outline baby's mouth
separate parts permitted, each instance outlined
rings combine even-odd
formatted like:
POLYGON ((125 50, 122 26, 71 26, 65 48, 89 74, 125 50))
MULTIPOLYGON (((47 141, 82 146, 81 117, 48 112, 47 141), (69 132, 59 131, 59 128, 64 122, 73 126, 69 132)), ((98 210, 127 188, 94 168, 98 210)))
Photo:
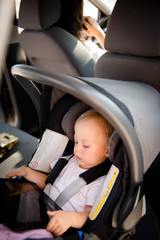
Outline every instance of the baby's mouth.
POLYGON ((81 157, 77 155, 76 156, 77 160, 81 160, 81 157))

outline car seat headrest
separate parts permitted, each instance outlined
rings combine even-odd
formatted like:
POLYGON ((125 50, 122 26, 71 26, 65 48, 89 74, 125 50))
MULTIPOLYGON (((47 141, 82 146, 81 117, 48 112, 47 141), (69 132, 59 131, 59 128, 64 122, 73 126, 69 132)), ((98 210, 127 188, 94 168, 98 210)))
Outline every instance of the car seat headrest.
POLYGON ((120 137, 117 131, 115 129, 111 136, 108 144, 108 154, 111 161, 114 159, 115 153, 116 148, 121 138, 120 137))
POLYGON ((81 114, 90 109, 90 107, 84 103, 82 102, 78 102, 70 108, 64 116, 62 122, 62 128, 65 133, 71 141, 73 141, 74 133, 74 125, 76 120, 81 114))
POLYGON ((55 23, 57 22, 60 16, 61 9, 60 6, 60 0, 44 0, 46 1, 40 0, 21 0, 18 25, 22 28, 29 30, 40 30, 47 29, 55 23))
POLYGON ((141 56, 148 56, 153 57, 160 56, 159 32, 160 26, 159 3, 159 1, 155 0, 152 1, 152 4, 150 4, 150 1, 143 0, 139 1, 130 1, 118 0, 115 5, 111 18, 107 27, 107 31, 105 41, 105 48, 110 51, 119 53, 136 55, 141 56))
MULTIPOLYGON (((78 102, 72 106, 67 112, 64 116, 62 122, 62 128, 65 133, 70 140, 73 141, 74 133, 74 126, 75 122, 79 116, 90 109, 92 108, 82 102, 78 102)), ((115 130, 111 136, 109 142, 108 146, 109 156, 110 160, 113 160, 116 147, 120 139, 120 137, 116 130, 115 130)))

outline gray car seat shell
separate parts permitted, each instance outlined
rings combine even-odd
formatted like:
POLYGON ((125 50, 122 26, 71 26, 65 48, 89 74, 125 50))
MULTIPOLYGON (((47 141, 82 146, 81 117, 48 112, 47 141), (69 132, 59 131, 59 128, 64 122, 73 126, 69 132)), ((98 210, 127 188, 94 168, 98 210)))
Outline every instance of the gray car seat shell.
MULTIPOLYGON (((126 199, 132 198, 137 191, 137 198, 141 190, 141 184, 143 181, 143 175, 152 163, 159 152, 160 133, 158 128, 160 115, 159 110, 160 98, 159 94, 155 89, 148 85, 143 83, 128 82, 122 81, 114 81, 107 79, 77 78, 64 75, 54 74, 48 74, 33 67, 21 65, 22 66, 15 66, 11 69, 13 74, 23 85, 23 78, 29 78, 36 82, 37 82, 58 88, 72 95, 86 103, 90 106, 94 108, 107 118, 113 125, 123 141, 129 158, 130 179, 130 183, 126 199), (125 105, 133 118, 133 123, 126 116, 123 110, 121 110, 119 105, 117 105, 116 99, 125 105), (150 100, 146 105, 146 98, 150 100)), ((122 205, 122 209, 125 210, 125 218, 132 209, 131 205, 135 202, 126 200, 122 205)), ((122 214, 121 210, 117 206, 113 219, 113 225, 119 227, 119 223, 117 218, 119 210, 122 214)), ((139 202, 137 210, 139 215, 141 215, 143 211, 144 202, 139 202)), ((120 224, 122 229, 129 230, 130 220, 120 224)), ((132 228, 139 218, 131 216, 132 228)))
MULTIPOLYGON (((36 82, 45 83, 50 86, 54 85, 54 86, 59 88, 77 97, 88 104, 96 108, 95 104, 99 105, 95 98, 99 98, 101 105, 105 105, 103 94, 105 94, 105 91, 111 94, 125 104, 131 115, 133 119, 133 124, 137 135, 142 147, 143 158, 145 159, 143 173, 147 170, 159 152, 159 138, 160 136, 158 127, 159 125, 159 115, 158 111, 160 102, 159 101, 159 93, 152 87, 146 84, 142 83, 119 81, 113 81, 109 79, 94 78, 77 78, 59 74, 49 74, 38 69, 34 67, 30 67, 26 65, 16 65, 12 68, 12 72, 15 76, 21 74, 21 78, 17 78, 19 82, 23 83, 27 81, 22 78, 29 78, 36 82), (95 88, 95 90, 98 95, 92 93, 90 89, 95 88), (87 92, 92 95, 92 100, 87 98, 89 98, 87 92), (103 93, 98 94, 99 89, 103 93), (151 125, 149 128, 151 132, 148 131, 148 126, 151 125), (80 84, 82 89, 78 88, 80 84), (87 82, 83 85, 83 81, 87 82), (82 79, 82 83, 80 80, 82 79)), ((118 109, 115 110, 114 114, 117 114, 117 121, 111 113, 113 111, 111 103, 110 109, 103 107, 101 111, 105 111, 110 112, 111 116, 109 118, 115 128, 114 121, 116 121, 115 125, 120 121, 122 121, 122 117, 118 109)), ((132 125, 131 121, 128 125, 123 126, 119 123, 118 131, 124 131, 127 135, 127 130, 130 134, 130 129, 132 125)), ((124 135, 124 139, 122 138, 128 147, 130 143, 124 135)))

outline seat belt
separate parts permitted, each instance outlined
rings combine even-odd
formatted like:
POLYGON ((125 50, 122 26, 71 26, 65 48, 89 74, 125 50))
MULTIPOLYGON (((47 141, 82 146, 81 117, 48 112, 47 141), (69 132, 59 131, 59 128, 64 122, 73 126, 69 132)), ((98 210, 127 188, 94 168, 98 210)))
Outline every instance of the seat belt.
MULTIPOLYGON (((79 178, 70 184, 67 188, 62 191, 56 199, 55 201, 49 201, 49 207, 50 209, 52 204, 54 210, 55 209, 57 210, 62 208, 69 200, 71 198, 82 188, 86 186, 88 184, 92 182, 102 176, 107 175, 108 172, 112 164, 108 157, 103 163, 102 163, 89 169, 83 173, 79 175, 79 178)), ((73 155, 72 155, 65 161, 64 162, 65 159, 62 160, 62 158, 60 159, 52 170, 48 177, 46 181, 46 183, 51 183, 45 188, 44 193, 45 193, 44 196, 46 202, 46 204, 49 199, 49 193, 53 183, 56 178, 53 175, 53 174, 55 171, 55 169, 58 170, 58 173, 56 173, 56 177, 57 177, 66 164, 67 164, 69 160, 73 155)))

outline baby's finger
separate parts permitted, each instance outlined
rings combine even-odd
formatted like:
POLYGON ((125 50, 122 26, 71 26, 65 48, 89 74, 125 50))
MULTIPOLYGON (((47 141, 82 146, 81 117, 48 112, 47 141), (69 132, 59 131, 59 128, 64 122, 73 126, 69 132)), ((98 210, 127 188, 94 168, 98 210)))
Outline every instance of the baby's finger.
POLYGON ((15 171, 10 171, 12 172, 7 173, 6 178, 10 179, 11 178, 16 177, 15 171))
POLYGON ((46 228, 47 231, 54 233, 58 227, 58 225, 54 219, 53 217, 49 222, 46 228))
POLYGON ((47 211, 47 214, 50 216, 54 216, 56 211, 47 211))

